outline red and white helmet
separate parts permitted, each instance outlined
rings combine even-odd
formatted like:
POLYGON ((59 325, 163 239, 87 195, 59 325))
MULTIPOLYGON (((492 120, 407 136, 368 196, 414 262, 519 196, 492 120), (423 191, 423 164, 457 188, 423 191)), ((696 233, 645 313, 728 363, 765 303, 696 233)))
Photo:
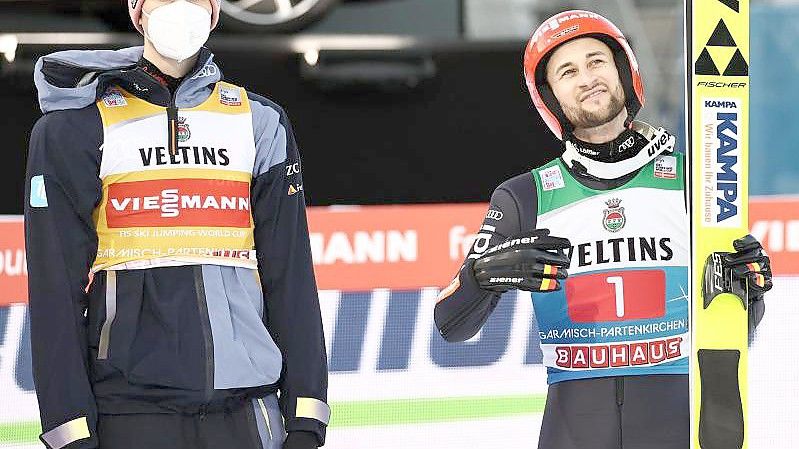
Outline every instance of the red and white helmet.
POLYGON ((637 61, 625 37, 613 23, 599 14, 582 10, 570 10, 555 15, 543 22, 533 34, 525 50, 524 59, 524 73, 527 86, 535 106, 545 122, 558 138, 563 139, 563 132, 571 129, 572 125, 567 119, 546 80, 545 74, 546 62, 554 50, 562 44, 579 37, 595 37, 608 45, 613 52, 620 79, 625 92, 628 122, 632 120, 644 104, 644 91, 637 61))
MULTIPOLYGON (((144 33, 143 29, 139 22, 141 17, 143 4, 144 4, 145 0, 128 0, 128 8, 130 17, 134 26, 140 33, 144 33)), ((211 29, 214 29, 218 23, 220 11, 220 0, 212 0, 210 1, 212 8, 212 14, 211 29)))

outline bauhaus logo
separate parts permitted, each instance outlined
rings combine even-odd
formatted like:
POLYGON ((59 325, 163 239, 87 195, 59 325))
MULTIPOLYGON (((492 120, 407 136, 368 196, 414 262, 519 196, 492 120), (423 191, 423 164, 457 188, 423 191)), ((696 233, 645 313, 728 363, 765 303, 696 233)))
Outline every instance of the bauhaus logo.
POLYGON ((242 227, 246 228, 250 226, 250 209, 249 186, 248 182, 205 179, 172 179, 114 183, 109 186, 106 207, 106 216, 109 228, 116 228, 146 226, 160 227, 165 226, 201 226, 242 227))
POLYGON ((586 346, 570 345, 558 346, 554 349, 555 357, 555 365, 560 368, 569 369, 587 369, 610 368, 634 366, 651 366, 682 357, 682 336, 668 339, 661 339, 639 342, 615 344, 585 345, 586 346))

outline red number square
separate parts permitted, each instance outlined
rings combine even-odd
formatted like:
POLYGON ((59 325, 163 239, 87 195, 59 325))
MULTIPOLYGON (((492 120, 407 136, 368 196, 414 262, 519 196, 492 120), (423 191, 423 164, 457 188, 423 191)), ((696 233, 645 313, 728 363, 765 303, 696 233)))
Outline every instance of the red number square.
POLYGON ((665 272, 661 270, 630 270, 577 275, 569 278, 566 282, 566 295, 569 318, 576 323, 588 323, 658 318, 665 316, 665 272))

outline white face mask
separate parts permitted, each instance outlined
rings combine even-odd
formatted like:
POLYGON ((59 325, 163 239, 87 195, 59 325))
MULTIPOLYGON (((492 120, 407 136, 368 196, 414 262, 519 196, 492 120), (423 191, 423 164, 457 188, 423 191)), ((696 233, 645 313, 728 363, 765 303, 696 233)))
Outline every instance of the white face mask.
POLYGON ((150 13, 142 12, 148 19, 147 28, 144 32, 156 49, 162 56, 180 62, 196 54, 209 37, 211 24, 211 13, 201 6, 197 5, 185 0, 177 0, 173 2, 155 9, 150 13))

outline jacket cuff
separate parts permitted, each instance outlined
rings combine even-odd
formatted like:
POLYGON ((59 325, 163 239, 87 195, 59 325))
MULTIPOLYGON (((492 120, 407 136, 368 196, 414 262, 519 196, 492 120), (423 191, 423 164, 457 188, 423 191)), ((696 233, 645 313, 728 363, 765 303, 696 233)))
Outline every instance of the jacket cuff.
POLYGON ((303 431, 310 432, 316 435, 319 447, 325 444, 326 428, 330 418, 331 414, 329 406, 324 402, 315 398, 297 397, 296 404, 293 417, 286 419, 285 426, 287 432, 303 431))
POLYGON ((98 443, 97 438, 92 435, 89 427, 87 418, 83 416, 66 422, 48 431, 41 434, 39 438, 45 445, 49 449, 85 449, 98 447, 98 443))
POLYGON ((296 401, 295 418, 310 418, 321 422, 322 424, 327 425, 330 419, 331 413, 330 407, 324 402, 314 398, 298 397, 296 401))

